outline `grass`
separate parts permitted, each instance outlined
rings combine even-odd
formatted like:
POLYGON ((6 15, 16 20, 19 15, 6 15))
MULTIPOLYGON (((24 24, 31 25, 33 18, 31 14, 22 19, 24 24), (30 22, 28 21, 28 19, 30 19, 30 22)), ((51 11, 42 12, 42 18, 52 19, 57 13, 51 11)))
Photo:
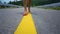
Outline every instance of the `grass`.
POLYGON ((60 7, 49 7, 51 8, 46 8, 48 9, 59 10, 60 10, 60 7))
POLYGON ((58 7, 37 7, 40 8, 47 9, 56 10, 60 10, 60 6, 58 7))

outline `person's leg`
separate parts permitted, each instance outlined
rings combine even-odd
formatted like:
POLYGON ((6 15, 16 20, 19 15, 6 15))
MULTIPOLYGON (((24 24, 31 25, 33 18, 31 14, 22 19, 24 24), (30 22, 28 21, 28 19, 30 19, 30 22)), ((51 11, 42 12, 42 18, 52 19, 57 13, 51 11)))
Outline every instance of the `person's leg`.
POLYGON ((28 0, 28 5, 27 3, 28 9, 29 13, 30 12, 30 8, 31 2, 33 0, 28 0))
POLYGON ((27 5, 26 0, 23 0, 24 10, 24 14, 22 15, 27 15, 27 5))

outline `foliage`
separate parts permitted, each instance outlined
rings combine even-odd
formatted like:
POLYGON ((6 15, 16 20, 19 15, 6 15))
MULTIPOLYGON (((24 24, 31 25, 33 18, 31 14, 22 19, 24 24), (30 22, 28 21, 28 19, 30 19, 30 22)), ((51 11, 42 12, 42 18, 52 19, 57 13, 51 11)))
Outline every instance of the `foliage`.
POLYGON ((18 2, 13 1, 12 3, 11 0, 8 4, 20 5, 23 6, 23 2, 21 1, 16 1, 18 2))
MULTIPOLYGON (((36 6, 48 4, 60 2, 60 0, 32 0, 31 6, 36 6)), ((23 1, 21 1, 13 2, 15 1, 11 2, 10 0, 9 4, 11 4, 23 6, 23 1)))

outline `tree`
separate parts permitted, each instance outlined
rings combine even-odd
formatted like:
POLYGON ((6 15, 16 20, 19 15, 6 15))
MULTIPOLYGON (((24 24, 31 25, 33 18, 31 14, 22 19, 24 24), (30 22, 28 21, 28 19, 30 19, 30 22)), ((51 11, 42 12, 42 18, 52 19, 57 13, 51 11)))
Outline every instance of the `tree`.
MULTIPOLYGON (((31 6, 36 6, 48 4, 60 2, 60 0, 32 0, 32 2, 31 6)), ((21 0, 22 1, 18 1, 16 0, 16 2, 12 1, 14 2, 9 2, 9 4, 19 5, 23 6, 23 1, 21 0)))
POLYGON ((6 4, 6 2, 3 3, 6 4))
POLYGON ((0 3, 2 4, 1 0, 0 3))

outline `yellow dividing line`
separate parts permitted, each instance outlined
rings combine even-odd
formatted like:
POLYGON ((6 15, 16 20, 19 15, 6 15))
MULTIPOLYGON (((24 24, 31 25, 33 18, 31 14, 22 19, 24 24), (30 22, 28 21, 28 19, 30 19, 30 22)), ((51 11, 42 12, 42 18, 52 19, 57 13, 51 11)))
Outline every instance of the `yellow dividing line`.
POLYGON ((15 32, 13 33, 16 34, 37 34, 36 30, 33 19, 32 20, 32 15, 30 13, 26 16, 23 16, 21 23, 19 24, 15 32))

